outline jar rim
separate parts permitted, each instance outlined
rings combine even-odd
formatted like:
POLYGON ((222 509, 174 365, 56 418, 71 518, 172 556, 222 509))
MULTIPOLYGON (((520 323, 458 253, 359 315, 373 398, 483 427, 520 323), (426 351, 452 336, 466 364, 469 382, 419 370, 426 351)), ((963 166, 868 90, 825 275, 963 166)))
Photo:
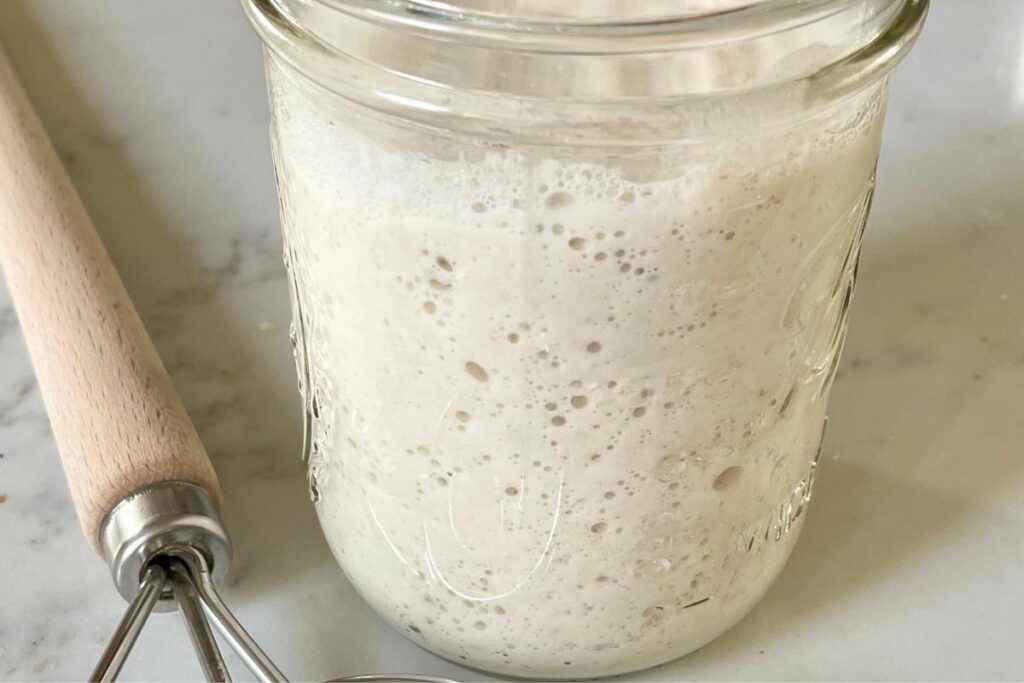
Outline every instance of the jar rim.
MULTIPOLYGON (((516 16, 470 7, 482 3, 454 3, 440 0, 310 0, 315 4, 345 13, 362 20, 430 35, 436 39, 452 40, 500 49, 512 49, 525 52, 627 54, 633 52, 653 52, 701 47, 718 42, 735 42, 821 20, 863 4, 866 0, 736 0, 737 4, 726 9, 694 12, 650 13, 612 17, 597 14, 516 16)), ((916 5, 920 0, 885 0, 889 12, 898 13, 899 6, 916 5)), ((669 6, 678 0, 660 3, 669 6)))
MULTIPOLYGON (((885 77, 912 46, 924 22, 930 0, 768 0, 771 7, 813 6, 844 13, 844 25, 857 24, 857 7, 882 7, 869 29, 863 23, 850 50, 827 56, 821 66, 790 77, 772 72, 764 83, 705 83, 676 78, 671 61, 692 47, 699 58, 701 51, 742 51, 747 41, 772 39, 776 24, 759 33, 734 29, 717 31, 709 43, 672 44, 678 34, 665 34, 664 41, 645 36, 631 36, 636 48, 632 53, 612 52, 610 57, 628 62, 649 57, 669 66, 657 72, 672 77, 664 91, 608 96, 601 78, 575 79, 576 72, 565 64, 585 64, 609 55, 605 38, 589 36, 602 49, 573 51, 532 50, 517 43, 496 45, 491 35, 474 38, 395 23, 389 18, 357 16, 343 8, 396 6, 383 0, 240 0, 243 8, 270 52, 313 83, 355 105, 423 127, 485 137, 491 141, 518 140, 540 145, 608 145, 608 126, 621 128, 625 120, 633 123, 626 146, 648 146, 697 139, 723 125, 732 126, 734 136, 741 137, 748 128, 760 134, 775 125, 782 125, 788 116, 823 110, 885 77), (458 82, 454 77, 488 75, 475 69, 490 51, 518 62, 500 72, 516 76, 515 85, 531 88, 529 92, 515 91, 503 84, 458 82), (432 58, 385 65, 379 61, 403 52, 391 50, 398 35, 430 45, 432 58), (327 14, 345 18, 346 24, 330 33, 318 32, 310 23, 322 21, 327 14), (373 36, 358 38, 358 27, 373 27, 373 36), (535 59, 544 69, 524 70, 535 59), (544 74, 563 76, 560 80, 544 78, 544 74)), ((817 21, 831 21, 832 14, 818 14, 785 24, 786 31, 805 31, 817 21)), ((699 30, 685 39, 701 41, 699 30)), ((541 36, 544 40, 568 37, 553 34, 541 36)), ((497 39, 504 40, 513 34, 504 32, 497 39)))
POLYGON ((436 20, 486 24, 497 29, 506 27, 527 30, 555 25, 589 30, 615 26, 646 30, 679 22, 693 21, 713 16, 740 15, 754 10, 771 12, 798 5, 810 10, 818 6, 850 4, 864 0, 650 0, 615 5, 613 10, 609 12, 608 5, 599 3, 557 3, 557 7, 546 7, 542 10, 523 11, 520 0, 386 0, 382 2, 361 3, 357 0, 314 0, 326 4, 341 5, 372 4, 384 14, 414 13, 436 20), (716 9, 701 5, 701 1, 721 4, 716 9))

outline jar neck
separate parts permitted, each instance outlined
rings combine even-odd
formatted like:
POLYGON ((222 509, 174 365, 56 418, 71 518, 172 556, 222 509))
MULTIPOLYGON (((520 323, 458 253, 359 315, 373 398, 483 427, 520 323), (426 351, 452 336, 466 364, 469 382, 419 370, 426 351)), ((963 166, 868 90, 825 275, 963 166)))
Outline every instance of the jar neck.
MULTIPOLYGON (((446 3, 401 1, 384 3, 367 0, 243 0, 244 7, 269 48, 302 74, 331 91, 376 110, 433 127, 461 129, 500 138, 504 134, 521 137, 517 127, 527 117, 534 135, 546 136, 545 121, 572 129, 574 136, 601 138, 601 128, 610 123, 635 125, 637 140, 652 141, 663 138, 666 126, 679 138, 679 107, 684 104, 689 118, 745 109, 754 97, 774 111, 833 100, 885 75, 910 46, 923 21, 929 0, 768 0, 718 12, 633 17, 618 23, 589 17, 510 17, 497 12, 454 11, 446 3)), ((663 9, 673 2, 654 3, 663 9)))

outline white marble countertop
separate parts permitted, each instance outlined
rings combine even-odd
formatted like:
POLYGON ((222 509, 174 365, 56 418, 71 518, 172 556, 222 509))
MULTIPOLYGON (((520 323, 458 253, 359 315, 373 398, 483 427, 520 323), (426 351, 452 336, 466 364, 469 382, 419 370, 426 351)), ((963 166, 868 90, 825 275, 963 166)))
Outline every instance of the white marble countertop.
MULTIPOLYGON (((786 571, 760 606, 736 628, 696 654, 643 675, 644 680, 905 680, 1024 679, 1024 198, 1024 3, 1019 0, 935 0, 930 24, 897 78, 845 361, 834 392, 825 461, 803 538, 786 571)), ((387 627, 361 602, 336 568, 317 527, 298 457, 298 405, 287 333, 288 312, 269 148, 260 47, 235 2, 5 0, 0 5, 0 37, 53 137, 221 473, 237 555, 233 578, 223 591, 242 619, 289 675, 306 680, 381 670, 406 670, 480 680, 420 650, 387 627)), ((87 675, 124 606, 106 572, 80 535, 14 313, 0 292, 0 679, 77 680, 87 675)), ((124 672, 125 679, 196 679, 201 675, 177 615, 153 617, 124 672)))

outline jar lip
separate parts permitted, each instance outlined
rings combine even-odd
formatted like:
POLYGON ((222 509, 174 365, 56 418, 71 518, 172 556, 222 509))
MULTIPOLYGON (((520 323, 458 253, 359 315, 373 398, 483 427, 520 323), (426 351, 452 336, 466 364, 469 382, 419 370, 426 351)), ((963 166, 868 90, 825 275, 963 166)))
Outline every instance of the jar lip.
MULTIPOLYGON (((388 7, 389 12, 413 12, 430 15, 439 19, 490 23, 494 26, 521 27, 525 30, 554 25, 593 29, 611 26, 649 27, 656 24, 695 20, 715 15, 734 14, 754 8, 768 8, 798 4, 821 5, 840 2, 845 0, 785 0, 644 0, 640 2, 617 3, 611 12, 608 5, 600 2, 552 3, 538 3, 535 9, 523 11, 522 0, 387 0, 375 4, 388 7)), ((348 4, 348 0, 337 0, 339 4, 348 4)))
MULTIPOLYGON (((761 34, 721 30, 702 45, 700 35, 681 45, 634 36, 637 49, 610 53, 624 65, 645 59, 660 60, 668 87, 659 92, 607 96, 604 77, 578 78, 578 71, 563 65, 593 64, 600 68, 610 41, 592 36, 593 51, 535 50, 467 39, 461 33, 450 36, 427 33, 385 20, 371 20, 338 8, 373 5, 380 10, 383 0, 240 0, 245 11, 272 58, 279 58, 312 84, 364 110, 430 129, 476 136, 498 143, 512 142, 537 145, 605 146, 612 143, 606 130, 617 129, 616 146, 637 147, 696 140, 726 124, 733 128, 740 123, 761 135, 773 125, 782 125, 788 116, 823 110, 883 79, 913 45, 927 14, 929 0, 804 0, 817 6, 844 7, 846 26, 861 27, 849 51, 823 57, 820 67, 790 77, 772 72, 761 83, 705 83, 700 70, 707 51, 744 52, 748 40, 773 40, 774 25, 761 34), (501 72, 518 77, 519 90, 469 78, 490 74, 476 65, 493 56, 514 66, 501 72), (430 52, 430 58, 383 65, 380 57, 408 54, 394 46, 397 39, 417 41, 430 52), (694 46, 692 68, 698 77, 693 81, 678 78, 673 62, 694 46), (859 12, 864 2, 881 9, 869 31, 859 12), (623 142, 622 125, 632 121, 628 141, 623 142), (432 74, 421 73, 421 64, 434 69, 432 74), (770 121, 752 112, 771 112, 770 121), (545 79, 544 74, 565 76, 560 80, 545 79)), ((785 29, 803 32, 820 19, 820 15, 788 24, 785 29)), ((792 9, 797 0, 782 0, 792 9)))
MULTIPOLYGON (((521 51, 607 54, 685 49, 689 47, 741 41, 794 26, 821 20, 863 4, 867 0, 736 0, 724 9, 667 13, 642 13, 613 17, 583 14, 516 16, 476 6, 494 4, 483 1, 454 3, 443 0, 311 0, 316 4, 371 22, 428 34, 433 37, 521 51)), ((916 2, 912 0, 886 0, 891 8, 916 2)), ((679 1, 657 3, 668 8, 679 1)))

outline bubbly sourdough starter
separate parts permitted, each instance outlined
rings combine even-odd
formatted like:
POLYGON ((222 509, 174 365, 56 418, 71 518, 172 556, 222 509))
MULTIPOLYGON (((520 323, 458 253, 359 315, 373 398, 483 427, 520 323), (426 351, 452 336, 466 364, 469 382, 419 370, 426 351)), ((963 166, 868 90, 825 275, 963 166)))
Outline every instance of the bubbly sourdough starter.
POLYGON ((456 138, 441 140, 326 103, 313 86, 270 62, 275 144, 288 262, 297 295, 298 358, 312 424, 311 479, 324 532, 350 581, 383 616, 414 641, 450 659, 507 674, 539 678, 600 676, 654 665, 693 650, 732 626, 763 594, 789 555, 811 490, 829 386, 842 337, 878 147, 884 83, 833 111, 738 149, 724 145, 629 154, 602 152, 591 162, 566 161, 536 150, 489 148, 456 138))

